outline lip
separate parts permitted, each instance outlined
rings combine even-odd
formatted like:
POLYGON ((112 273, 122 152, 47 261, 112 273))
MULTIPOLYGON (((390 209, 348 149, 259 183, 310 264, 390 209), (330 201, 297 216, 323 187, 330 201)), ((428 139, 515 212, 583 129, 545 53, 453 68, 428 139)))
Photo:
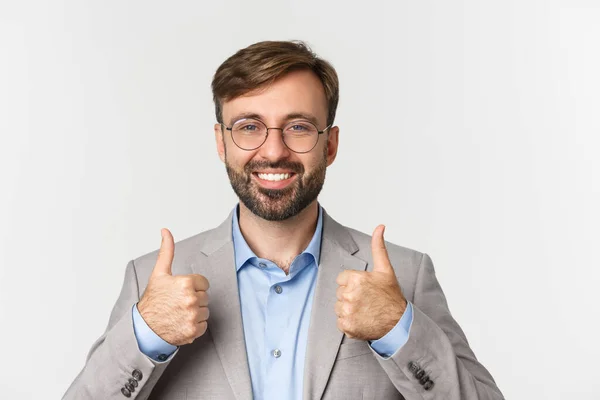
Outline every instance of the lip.
POLYGON ((260 173, 289 173, 292 175, 288 178, 283 180, 277 181, 270 181, 262 179, 258 176, 258 172, 253 172, 252 175, 253 179, 255 179, 260 186, 269 189, 282 189, 286 187, 292 183, 296 178, 297 174, 289 171, 284 172, 278 171, 260 171, 260 173))

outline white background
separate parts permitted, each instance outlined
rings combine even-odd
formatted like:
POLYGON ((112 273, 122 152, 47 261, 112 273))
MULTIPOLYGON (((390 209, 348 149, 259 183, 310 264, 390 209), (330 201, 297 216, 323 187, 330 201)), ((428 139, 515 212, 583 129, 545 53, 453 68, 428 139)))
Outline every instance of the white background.
POLYGON ((464 329, 477 356, 491 372, 507 399, 599 399, 598 361, 600 357, 598 312, 600 197, 600 4, 596 1, 446 1, 354 2, 342 1, 51 1, 0 1, 0 299, 0 399, 59 399, 82 367, 89 347, 102 333, 120 289, 127 261, 159 247, 161 227, 169 227, 178 240, 215 226, 225 218, 236 200, 215 150, 212 127, 215 120, 210 89, 212 74, 225 58, 253 42, 268 39, 303 39, 337 68, 341 83, 341 99, 336 124, 341 127, 339 157, 329 170, 321 202, 335 219, 370 234, 379 222, 387 225, 386 240, 430 254, 454 315, 464 329))

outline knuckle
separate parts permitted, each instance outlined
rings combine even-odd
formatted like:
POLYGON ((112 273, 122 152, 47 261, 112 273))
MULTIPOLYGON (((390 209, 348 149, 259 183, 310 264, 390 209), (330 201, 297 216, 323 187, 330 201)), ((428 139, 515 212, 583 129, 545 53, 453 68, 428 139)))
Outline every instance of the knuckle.
POLYGON ((349 315, 353 314, 354 310, 354 306, 352 304, 348 303, 344 303, 342 306, 342 311, 344 314, 345 315, 349 315))
POLYGON ((343 297, 342 297, 345 302, 353 303, 356 299, 356 296, 354 292, 345 292, 344 294, 343 292, 343 297))
POLYGON ((196 297, 192 295, 186 295, 184 298, 184 305, 189 308, 195 306, 197 301, 196 297))
POLYGON ((338 329, 343 332, 347 332, 349 329, 349 327, 348 322, 346 318, 339 318, 337 322, 338 329))
POLYGON ((187 339, 192 339, 192 341, 195 337, 195 333, 196 331, 194 322, 189 324, 186 324, 186 326, 184 329, 184 334, 187 339))
POLYGON ((192 279, 188 276, 181 276, 179 280, 180 287, 185 290, 188 290, 193 288, 193 283, 192 279))

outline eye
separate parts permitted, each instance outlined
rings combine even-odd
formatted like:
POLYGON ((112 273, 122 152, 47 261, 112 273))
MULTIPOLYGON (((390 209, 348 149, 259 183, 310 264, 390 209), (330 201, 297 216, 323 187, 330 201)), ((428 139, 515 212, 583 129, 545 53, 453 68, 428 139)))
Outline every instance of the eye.
POLYGON ((286 126, 285 131, 296 134, 311 133, 316 130, 315 126, 308 122, 304 121, 292 121, 286 126))
POLYGON ((239 129, 247 131, 253 131, 258 130, 258 126, 254 124, 246 124, 239 128, 239 129))
POLYGON ((239 121, 233 125, 233 130, 241 133, 252 134, 260 133, 264 131, 264 126, 258 121, 250 119, 251 120, 245 120, 239 121))
POLYGON ((294 124, 296 125, 291 125, 289 128, 289 130, 298 131, 303 131, 308 129, 305 125, 299 124, 294 124))

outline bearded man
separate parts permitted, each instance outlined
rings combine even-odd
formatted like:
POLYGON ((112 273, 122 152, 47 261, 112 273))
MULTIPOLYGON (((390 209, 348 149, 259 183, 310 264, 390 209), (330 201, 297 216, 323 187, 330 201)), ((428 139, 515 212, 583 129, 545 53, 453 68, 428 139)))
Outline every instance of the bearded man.
POLYGON ((339 95, 338 75, 330 63, 318 57, 304 43, 266 41, 239 50, 217 69, 212 84, 217 122, 214 126, 216 148, 239 200, 221 226, 175 243, 169 230, 162 229, 161 249, 128 262, 124 283, 103 335, 93 345, 84 367, 65 394, 64 399, 319 399, 503 399, 490 373, 478 362, 457 322, 452 317, 429 255, 384 241, 384 225, 378 225, 370 236, 337 223, 317 201, 329 166, 336 160, 340 127, 334 125, 339 95))

